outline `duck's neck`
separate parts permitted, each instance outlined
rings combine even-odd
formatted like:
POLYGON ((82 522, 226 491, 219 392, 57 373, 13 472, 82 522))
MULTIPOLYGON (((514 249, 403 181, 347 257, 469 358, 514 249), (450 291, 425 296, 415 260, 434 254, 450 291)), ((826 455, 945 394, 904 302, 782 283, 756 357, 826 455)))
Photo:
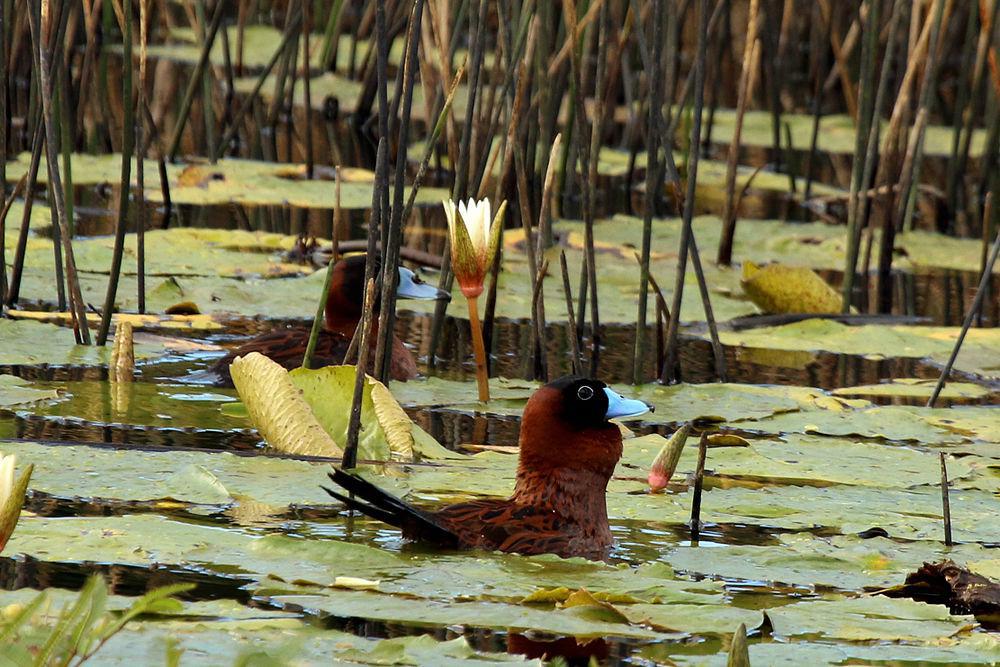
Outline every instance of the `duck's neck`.
MULTIPOLYGON (((348 338, 352 338, 361 320, 359 317, 346 317, 342 315, 331 315, 328 309, 325 318, 325 329, 332 333, 339 334, 348 338)), ((377 323, 373 323, 373 329, 377 329, 377 323)))
POLYGON ((529 505, 553 512, 580 525, 586 534, 604 538, 609 542, 611 538, 606 505, 606 489, 611 476, 590 470, 559 468, 543 470, 529 469, 522 465, 518 470, 515 488, 511 500, 518 504, 529 505))
POLYGON ((353 337, 355 331, 362 318, 362 314, 356 305, 344 299, 337 293, 331 290, 324 310, 324 320, 326 331, 343 335, 349 338, 353 337))

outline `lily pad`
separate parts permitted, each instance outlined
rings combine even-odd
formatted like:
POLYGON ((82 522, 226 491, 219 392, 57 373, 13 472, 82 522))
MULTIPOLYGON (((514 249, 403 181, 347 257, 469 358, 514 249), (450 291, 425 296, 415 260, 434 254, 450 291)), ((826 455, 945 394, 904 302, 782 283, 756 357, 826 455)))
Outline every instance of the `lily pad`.
MULTIPOLYGON (((0 337, 4 342, 0 349, 0 365, 18 366, 23 365, 62 365, 87 366, 106 365, 110 357, 110 347, 76 345, 72 329, 35 321, 0 319, 0 337)), ((135 342, 135 360, 148 360, 163 355, 166 349, 162 343, 148 342, 135 342)))
MULTIPOLYGON (((938 380, 917 378, 895 378, 888 382, 877 384, 843 387, 832 390, 832 395, 843 396, 860 396, 906 398, 929 398, 932 394, 938 380)), ((989 391, 986 387, 968 382, 947 382, 939 395, 941 399, 978 399, 988 395, 989 391)))
MULTIPOLYGON (((853 154, 855 150, 855 123, 851 116, 839 114, 821 116, 818 138, 819 151, 842 154, 853 154)), ((744 147, 773 147, 773 117, 768 111, 750 110, 744 113, 741 142, 744 147)), ((813 118, 808 114, 783 113, 780 117, 781 125, 789 128, 792 145, 796 150, 807 151, 811 145, 813 118)), ((733 141, 737 113, 731 109, 717 109, 713 115, 712 142, 728 145, 733 141)), ((927 126, 924 150, 928 155, 945 156, 950 154, 953 128, 942 126, 927 126)), ((985 130, 974 131, 971 154, 981 155, 985 141, 985 130)), ((885 136, 885 120, 880 136, 885 136)))
POLYGON ((41 389, 33 386, 27 381, 15 376, 0 374, 0 408, 5 408, 58 398, 58 392, 50 389, 41 389))
POLYGON ((894 599, 880 596, 801 602, 768 611, 775 634, 785 638, 819 635, 824 638, 852 641, 932 641, 955 635, 975 620, 971 617, 952 616, 945 607, 902 599, 894 599))
MULTIPOLYGON (((830 320, 813 319, 774 327, 765 327, 740 331, 720 331, 720 340, 727 346, 809 351, 822 351, 882 358, 898 357, 927 358, 942 364, 949 358, 960 331, 959 327, 936 327, 879 325, 851 326, 830 320)), ((1000 329, 970 329, 955 363, 955 369, 991 380, 1000 378, 1000 329)))
MULTIPOLYGON (((213 164, 198 162, 167 165, 171 201, 175 205, 186 204, 200 206, 238 204, 249 206, 289 206, 334 210, 336 202, 336 193, 332 180, 305 179, 305 165, 224 158, 213 164)), ((74 185, 116 184, 120 178, 121 154, 72 154, 74 185)), ((374 173, 363 169, 353 168, 342 171, 341 209, 367 209, 371 207, 374 173)), ((152 202, 163 202, 156 161, 147 160, 145 164, 145 197, 152 202)), ((449 195, 445 189, 431 187, 421 187, 416 198, 416 204, 436 204, 449 195)), ((27 172, 30 162, 30 153, 23 153, 7 164, 8 179, 17 179, 27 172)), ((39 183, 46 183, 46 168, 43 161, 38 178, 39 183)))

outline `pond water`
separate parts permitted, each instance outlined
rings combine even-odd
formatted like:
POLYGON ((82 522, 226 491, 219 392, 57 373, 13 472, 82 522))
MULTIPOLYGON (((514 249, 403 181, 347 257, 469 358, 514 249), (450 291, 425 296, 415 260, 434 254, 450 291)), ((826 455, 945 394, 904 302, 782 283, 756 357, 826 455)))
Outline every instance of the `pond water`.
MULTIPOLYGON (((339 242, 360 242, 367 237, 375 166, 374 117, 360 118, 352 110, 376 85, 347 33, 336 56, 342 72, 360 65, 353 78, 311 69, 313 120, 307 127, 301 81, 276 105, 274 73, 221 161, 193 157, 167 166, 172 206, 166 208, 155 159, 144 162, 148 208, 144 299, 155 320, 137 325, 135 382, 110 382, 107 354, 74 346, 52 281, 55 234, 44 167, 35 188, 18 309, 0 321, 0 450, 35 466, 24 515, 0 562, 0 606, 24 604, 35 589, 66 604, 94 573, 107 580, 112 611, 160 585, 188 583, 180 612, 144 615, 107 646, 107 664, 161 662, 166 646, 180 647, 191 664, 227 664, 253 650, 279 664, 462 664, 561 656, 568 664, 724 664, 736 628, 746 626, 754 664, 971 664, 1000 662, 1000 637, 969 615, 951 615, 946 607, 879 595, 924 563, 951 559, 1000 580, 1000 407, 1000 268, 987 279, 985 301, 936 408, 924 407, 979 287, 982 252, 980 221, 944 212, 953 134, 950 114, 932 115, 914 226, 895 236, 887 312, 875 315, 876 270, 861 274, 850 316, 767 320, 744 287, 741 263, 807 266, 840 293, 855 124, 839 98, 823 115, 817 153, 811 155, 812 118, 792 87, 783 87, 785 146, 771 146, 774 71, 766 76, 770 102, 748 113, 738 160, 734 267, 717 266, 727 160, 737 114, 714 104, 734 80, 716 84, 692 210, 727 373, 721 383, 693 270, 687 265, 678 350, 679 385, 660 384, 666 321, 658 322, 652 296, 637 369, 638 249, 647 205, 645 136, 631 100, 611 109, 595 168, 594 229, 601 320, 597 376, 656 406, 657 412, 626 422, 625 454, 607 490, 614 549, 607 563, 436 550, 404 540, 399 531, 348 511, 320 489, 335 458, 281 453, 267 446, 234 390, 210 386, 202 376, 222 354, 257 334, 310 322, 320 287, 334 222, 333 163, 346 167, 339 242), (663 492, 649 491, 649 468, 666 439, 689 421, 696 428, 663 492), (691 531, 698 438, 704 430, 727 436, 708 447, 699 530, 691 531), (955 544, 943 544, 941 466, 947 465, 955 544), (316 157, 316 178, 305 179, 306 144, 316 157), (178 310, 199 313, 190 319, 159 315, 178 310)), ((432 360, 433 307, 401 301, 395 331, 417 358, 419 379, 389 385, 407 418, 446 450, 410 463, 362 461, 380 484, 421 507, 508 494, 513 485, 521 410, 542 379, 572 372, 574 361, 558 256, 564 252, 577 298, 585 252, 581 179, 569 177, 552 205, 554 248, 540 293, 547 319, 541 346, 534 341, 527 242, 514 213, 508 214, 497 300, 488 335, 494 402, 475 402, 475 364, 465 304, 456 288, 432 360)), ((119 195, 121 103, 115 101, 77 129, 73 165, 74 244, 84 300, 95 311, 104 297, 119 195)), ((455 182, 451 150, 435 153, 402 239, 428 282, 436 283, 448 233, 441 201, 455 182)), ((151 110, 166 131, 200 48, 177 7, 150 50, 161 91, 151 110)), ((680 196, 665 186, 654 202, 650 271, 671 305, 681 236, 680 196)), ((31 138, 25 117, 37 104, 26 69, 9 84, 14 114, 6 167, 7 191, 29 169, 31 138)), ((261 24, 238 36, 252 45, 218 111, 228 124, 280 39, 280 31, 261 24)), ((530 206, 541 206, 546 131, 534 126, 524 133, 530 206)), ((138 310, 136 214, 132 209, 117 310, 138 310)), ((427 134, 430 106, 419 86, 406 173, 412 183, 427 134)), ((976 126, 963 185, 988 178, 987 128, 976 126)), ((180 154, 208 155, 213 138, 200 119, 189 123, 180 154)), ((0 230, 10 265, 25 208, 21 196, 0 230)), ((121 47, 110 42, 100 62, 103 83, 121 87, 121 47)), ((493 143, 483 141, 483 193, 495 191, 501 166, 485 164, 493 143)), ((568 129, 573 105, 556 106, 554 126, 568 129)), ((211 52, 216 75, 234 75, 222 53, 211 52)), ((579 341, 588 360, 595 332, 586 325, 579 341)), ((389 54, 393 78, 402 53, 399 39, 389 54)), ((687 154, 678 143, 674 157, 686 178, 687 154)), ((470 96, 464 82, 455 103, 463 112, 470 96)), ((949 82, 960 68, 949 53, 949 82)), ((207 112, 198 99, 191 119, 207 112)), ((102 30, 113 36, 111 11, 102 30)))

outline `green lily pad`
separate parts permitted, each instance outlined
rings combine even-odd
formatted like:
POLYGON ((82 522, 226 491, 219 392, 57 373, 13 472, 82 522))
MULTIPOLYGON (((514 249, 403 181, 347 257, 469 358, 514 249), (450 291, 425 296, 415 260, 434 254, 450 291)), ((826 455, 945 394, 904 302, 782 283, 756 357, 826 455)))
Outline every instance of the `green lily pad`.
MULTIPOLYGON (((913 398, 929 398, 932 394, 938 380, 917 378, 895 378, 891 381, 879 384, 862 385, 835 389, 831 393, 838 396, 867 396, 913 398)), ((989 394, 989 390, 981 385, 965 382, 948 382, 939 394, 941 399, 972 399, 981 398, 989 394)))
MULTIPOLYGON (((213 165, 206 162, 167 165, 171 201, 175 205, 186 204, 200 206, 238 204, 249 206, 289 206, 334 210, 336 202, 336 193, 332 180, 305 180, 305 165, 264 162, 225 158, 213 165)), ((121 154, 73 154, 72 159, 75 186, 119 182, 121 167, 121 154)), ((374 173, 363 169, 352 168, 342 171, 341 204, 342 209, 367 209, 371 207, 374 173)), ((156 161, 147 160, 145 164, 145 197, 152 202, 163 202, 156 161)), ((416 204, 436 204, 449 195, 445 189, 421 186, 416 198, 416 204)), ((30 163, 30 153, 23 153, 7 164, 8 179, 16 180, 26 172, 30 163)), ((46 183, 46 168, 43 161, 38 178, 39 183, 46 183)))
MULTIPOLYGON (((878 325, 850 326, 831 320, 811 319, 775 327, 765 327, 740 331, 720 331, 720 340, 727 346, 827 352, 860 355, 876 358, 904 357, 928 359, 943 364, 950 355, 960 331, 960 327, 939 327, 878 325)), ((954 369, 992 380, 1000 377, 1000 329, 970 329, 955 363, 954 369)))
MULTIPOLYGON (((240 664, 244 661, 304 665, 326 665, 332 657, 355 664, 438 664, 454 667, 502 662, 507 663, 535 664, 513 655, 475 651, 463 636, 449 641, 440 641, 428 635, 403 636, 390 639, 371 639, 336 630, 319 628, 302 619, 300 614, 249 608, 229 600, 185 602, 175 613, 150 614, 129 623, 100 649, 95 659, 106 665, 132 665, 137 659, 148 665, 163 662, 169 648, 181 653, 184 664, 240 664)), ((44 594, 52 611, 41 610, 6 648, 12 652, 26 645, 44 642, 57 622, 53 611, 73 605, 78 593, 50 587, 44 594)), ((4 592, 5 604, 26 604, 40 594, 30 588, 4 592)), ((113 594, 107 598, 108 611, 128 609, 133 599, 113 594)))
POLYGON ((58 398, 58 392, 50 389, 41 389, 34 386, 29 382, 16 376, 0 374, 0 408, 5 408, 58 398))
MULTIPOLYGON (((110 357, 111 346, 104 347, 76 345, 72 329, 35 321, 0 319, 0 337, 3 341, 0 351, 0 365, 60 365, 89 366, 106 365, 110 357)), ((162 343, 150 342, 135 342, 135 360, 149 360, 163 355, 166 349, 162 343)))
MULTIPOLYGON (((242 30, 243 66, 252 69, 263 69, 278 48, 282 38, 282 31, 268 25, 247 25, 242 30)), ((169 38, 178 42, 173 44, 152 45, 148 46, 148 57, 159 58, 193 65, 200 57, 201 47, 193 29, 184 27, 174 27, 170 30, 169 38)), ((349 63, 352 35, 345 34, 339 37, 337 67, 346 69, 349 63)), ((311 53, 310 67, 319 67, 324 39, 323 34, 313 33, 310 38, 311 53)), ((221 34, 216 38, 208 59, 214 66, 223 67, 226 61, 221 34)), ((234 52, 240 40, 240 27, 234 25, 226 28, 229 43, 234 52)), ((402 41, 396 39, 390 48, 390 63, 398 63, 402 55, 402 41)), ((367 50, 369 42, 363 39, 358 41, 359 52, 363 53, 367 50)), ((300 43, 299 63, 305 46, 300 43)), ((120 46, 115 45, 110 48, 119 50, 120 46)), ((235 62, 235 54, 230 58, 235 62)))
MULTIPOLYGON (((853 154, 855 150, 855 123, 851 116, 840 114, 832 114, 821 117, 817 146, 820 151, 841 154, 853 154)), ((767 111, 750 110, 745 112, 740 144, 747 147, 773 147, 773 116, 767 111)), ((810 114, 783 113, 780 117, 781 125, 789 128, 792 145, 797 151, 808 151, 811 145, 813 119, 810 114)), ((927 155, 946 156, 951 154, 952 128, 944 126, 927 126, 924 150, 927 155)), ((727 145, 733 141, 737 113, 731 109, 716 109, 712 129, 712 142, 727 145)), ((985 141, 985 131, 980 129, 974 132, 971 151, 972 155, 981 155, 985 141)), ((883 130, 880 136, 885 136, 885 121, 883 121, 883 130)))
POLYGON ((778 582, 807 589, 818 587, 845 590, 857 590, 866 586, 883 587, 901 582, 907 573, 928 562, 945 558, 973 559, 979 555, 988 554, 989 550, 975 544, 946 548, 943 543, 917 542, 902 543, 882 538, 862 539, 851 536, 837 536, 830 538, 818 538, 808 534, 781 535, 779 545, 756 546, 742 545, 719 548, 692 546, 680 546, 670 552, 669 559, 679 572, 760 582, 778 582))
POLYGON ((881 596, 805 601, 767 611, 776 635, 784 638, 819 635, 824 638, 852 641, 932 641, 956 634, 965 626, 975 622, 971 616, 952 616, 944 606, 928 604, 905 599, 894 599, 881 596))

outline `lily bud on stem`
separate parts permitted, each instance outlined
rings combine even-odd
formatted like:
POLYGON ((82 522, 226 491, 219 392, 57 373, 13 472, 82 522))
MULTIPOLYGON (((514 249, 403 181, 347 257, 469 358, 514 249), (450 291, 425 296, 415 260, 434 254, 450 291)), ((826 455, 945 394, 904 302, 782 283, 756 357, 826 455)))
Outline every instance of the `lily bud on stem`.
POLYGON ((482 327, 478 315, 478 296, 468 296, 467 300, 472 340, 476 365, 479 402, 488 403, 490 399, 486 355, 482 327))
POLYGON ((448 222, 451 247, 452 270, 468 303, 470 326, 476 363, 479 401, 489 402, 488 371, 483 333, 478 314, 478 296, 483 292, 483 282, 499 246, 501 240, 506 201, 502 202, 494 218, 490 218, 490 203, 487 198, 477 202, 469 198, 468 202, 442 201, 448 222))

